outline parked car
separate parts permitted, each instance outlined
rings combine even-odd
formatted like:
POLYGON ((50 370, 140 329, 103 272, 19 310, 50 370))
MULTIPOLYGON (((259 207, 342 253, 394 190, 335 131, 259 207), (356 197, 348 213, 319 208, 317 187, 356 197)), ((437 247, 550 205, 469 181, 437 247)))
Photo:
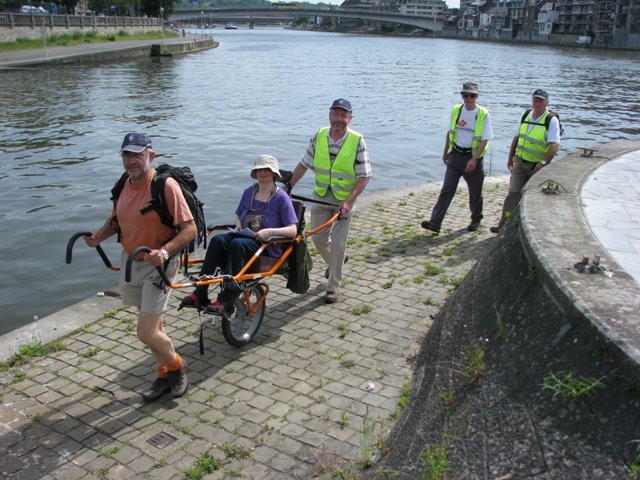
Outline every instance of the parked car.
POLYGON ((579 36, 577 40, 576 41, 576 45, 581 46, 588 46, 590 45, 592 40, 590 36, 579 36))
POLYGON ((27 5, 23 5, 21 8, 21 12, 23 13, 34 14, 46 14, 47 12, 46 10, 41 7, 36 7, 27 5))
POLYGON ((40 6, 42 8, 48 13, 55 14, 59 14, 58 6, 54 3, 48 2, 42 2, 40 6))

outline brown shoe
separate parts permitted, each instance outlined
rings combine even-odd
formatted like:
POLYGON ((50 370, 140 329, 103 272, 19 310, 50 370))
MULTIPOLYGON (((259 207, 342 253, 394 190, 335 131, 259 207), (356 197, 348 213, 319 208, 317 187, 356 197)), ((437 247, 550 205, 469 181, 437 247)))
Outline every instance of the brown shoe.
POLYGON ((182 396, 186 393, 188 386, 188 379, 186 373, 186 362, 183 360, 181 365, 179 369, 175 371, 169 371, 169 376, 171 393, 174 398, 178 398, 182 396))
POLYGON ((337 302, 339 297, 339 292, 335 292, 327 291, 325 295, 324 300, 326 304, 332 304, 337 302))
POLYGON ((151 386, 149 390, 145 391, 142 395, 143 400, 146 402, 152 402, 156 400, 161 397, 164 393, 168 393, 171 389, 170 380, 169 378, 159 378, 158 376, 151 386))
POLYGON ((477 231, 481 223, 480 221, 473 221, 468 225, 467 230, 471 232, 477 231))
POLYGON ((436 233, 440 233, 441 228, 441 224, 436 223, 438 222, 428 221, 423 221, 421 224, 422 228, 432 231, 436 233))
POLYGON ((496 234, 500 232, 501 228, 502 227, 497 226, 494 226, 490 227, 490 232, 496 234))

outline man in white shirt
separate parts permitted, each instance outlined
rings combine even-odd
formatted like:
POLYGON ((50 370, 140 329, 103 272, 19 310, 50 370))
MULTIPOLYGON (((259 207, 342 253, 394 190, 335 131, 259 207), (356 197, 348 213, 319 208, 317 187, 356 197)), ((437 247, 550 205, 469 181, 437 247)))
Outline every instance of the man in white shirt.
POLYGON ((478 84, 474 82, 464 82, 462 88, 461 95, 464 102, 456 105, 452 108, 450 127, 447 133, 442 161, 446 166, 446 172, 441 191, 437 202, 433 209, 430 220, 421 223, 423 228, 439 233, 446 213, 456 192, 460 177, 463 177, 468 186, 471 221, 467 228, 468 231, 475 231, 479 228, 483 215, 483 205, 482 188, 484 179, 483 158, 487 150, 489 141, 493 136, 489 113, 487 109, 476 104, 478 93, 478 84))

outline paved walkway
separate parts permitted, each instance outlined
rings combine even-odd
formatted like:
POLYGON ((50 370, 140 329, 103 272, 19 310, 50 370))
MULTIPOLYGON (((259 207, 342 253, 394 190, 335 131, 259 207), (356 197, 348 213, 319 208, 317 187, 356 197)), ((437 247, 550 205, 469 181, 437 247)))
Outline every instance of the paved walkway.
POLYGON ((602 166, 594 172, 582 189, 583 209, 588 223, 595 236, 622 268, 640 284, 640 151, 636 151, 624 155, 602 166))
POLYGON ((136 309, 128 308, 96 313, 97 320, 52 344, 60 349, 1 371, 0 438, 0 475, 14 479, 129 478, 179 479, 212 456, 220 466, 209 478, 286 479, 356 473, 367 452, 362 448, 381 443, 397 415, 404 387, 411 379, 411 364, 434 315, 495 237, 487 229, 497 219, 506 191, 506 179, 488 178, 485 185, 485 225, 477 233, 466 232, 469 214, 465 188, 456 195, 439 236, 435 236, 419 227, 436 201, 439 185, 430 184, 364 197, 353 225, 341 302, 330 306, 322 302, 325 266, 317 255, 310 291, 305 295, 291 295, 281 277, 271 277, 266 319, 254 343, 239 349, 226 344, 219 330, 203 317, 205 356, 198 352, 199 319, 195 312, 176 312, 177 299, 184 292, 176 291, 165 319, 167 331, 188 363, 191 386, 186 396, 174 401, 169 395, 150 405, 141 401, 140 394, 156 376, 151 356, 135 336, 136 309))
MULTIPOLYGON (((95 43, 89 43, 77 45, 47 48, 45 58, 45 52, 44 48, 40 49, 5 52, 0 52, 0 69, 21 68, 26 67, 33 62, 41 62, 44 58, 53 59, 78 56, 125 49, 162 43, 162 39, 156 39, 152 40, 137 40, 113 42, 95 43)), ((201 39, 203 35, 199 35, 187 33, 185 37, 168 37, 163 40, 167 44, 177 44, 201 39)))

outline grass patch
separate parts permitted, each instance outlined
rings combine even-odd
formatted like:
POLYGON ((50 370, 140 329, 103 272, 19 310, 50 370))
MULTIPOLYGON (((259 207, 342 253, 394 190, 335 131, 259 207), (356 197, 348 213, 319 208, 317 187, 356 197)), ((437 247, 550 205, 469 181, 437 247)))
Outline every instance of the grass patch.
POLYGON ((220 464, 218 460, 213 457, 208 453, 204 453, 194 462, 193 466, 188 469, 185 473, 185 479, 192 480, 200 480, 206 475, 212 473, 220 468, 220 464))
POLYGON ((544 389, 549 389, 555 392, 553 396, 561 395, 565 401, 577 398, 591 397, 595 392, 597 388, 606 388, 602 381, 603 377, 598 379, 594 378, 573 378, 572 372, 566 370, 557 373, 549 372, 540 386, 544 389))
POLYGON ((6 363, 8 367, 25 364, 34 357, 41 357, 47 354, 65 349, 65 345, 59 340, 43 346, 40 341, 35 341, 21 346, 18 351, 14 353, 6 363))

